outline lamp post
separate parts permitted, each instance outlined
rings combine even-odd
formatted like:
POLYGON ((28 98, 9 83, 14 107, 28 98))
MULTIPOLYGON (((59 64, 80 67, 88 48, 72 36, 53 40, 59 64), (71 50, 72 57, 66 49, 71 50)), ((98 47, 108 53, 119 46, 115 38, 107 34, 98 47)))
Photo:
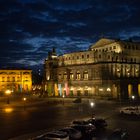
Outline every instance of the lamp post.
POLYGON ((11 94, 11 91, 10 90, 6 90, 5 93, 7 96, 7 104, 11 104, 10 103, 9 95, 11 94))
POLYGON ((65 95, 61 96, 63 97, 63 104, 64 106, 64 101, 65 95))
POLYGON ((132 98, 133 106, 134 104, 135 96, 133 94, 131 98, 132 98))
POLYGON ((94 102, 90 102, 91 110, 91 114, 92 112, 91 117, 94 118, 95 116, 93 109, 95 105, 95 103, 94 102))
POLYGON ((27 99, 24 97, 23 100, 23 104, 24 102, 23 107, 25 111, 25 103, 27 99))

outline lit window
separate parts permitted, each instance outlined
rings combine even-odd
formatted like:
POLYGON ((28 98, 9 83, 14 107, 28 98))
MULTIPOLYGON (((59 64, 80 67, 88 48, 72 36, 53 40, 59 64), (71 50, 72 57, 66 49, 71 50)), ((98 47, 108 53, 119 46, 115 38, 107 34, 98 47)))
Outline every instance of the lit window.
POLYGON ((113 49, 116 49, 116 46, 113 46, 113 49))
POLYGON ((10 77, 7 77, 7 81, 10 81, 10 77))
POLYGON ((64 75, 64 79, 67 79, 67 73, 65 71, 64 75))
POLYGON ((15 81, 15 77, 12 77, 12 81, 15 81))
POLYGON ((79 70, 76 74, 76 79, 79 80, 80 80, 80 75, 81 77, 79 70))
POLYGON ((61 79, 62 77, 60 73, 58 76, 58 79, 61 79))
POLYGON ((88 72, 86 71, 85 70, 83 75, 84 79, 88 79, 88 72))
POLYGON ((5 80, 5 77, 2 77, 2 82, 6 81, 5 80))
POLYGON ((74 76, 72 72, 70 74, 70 79, 73 80, 74 76))

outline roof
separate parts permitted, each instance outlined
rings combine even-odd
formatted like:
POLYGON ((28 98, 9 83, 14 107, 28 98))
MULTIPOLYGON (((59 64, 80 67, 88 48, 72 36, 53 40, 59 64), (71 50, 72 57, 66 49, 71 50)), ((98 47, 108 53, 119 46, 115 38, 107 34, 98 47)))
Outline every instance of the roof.
POLYGON ((91 48, 95 47, 93 48, 97 47, 100 47, 105 45, 110 44, 116 41, 117 40, 110 39, 102 38, 93 45, 92 44, 91 48))

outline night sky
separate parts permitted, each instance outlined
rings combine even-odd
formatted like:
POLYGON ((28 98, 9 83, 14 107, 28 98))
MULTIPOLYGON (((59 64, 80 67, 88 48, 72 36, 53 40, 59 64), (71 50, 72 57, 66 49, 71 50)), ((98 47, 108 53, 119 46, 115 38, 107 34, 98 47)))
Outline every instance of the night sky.
POLYGON ((136 41, 140 41, 140 0, 0 0, 0 67, 22 67, 33 68, 42 66, 44 60, 47 56, 47 52, 53 48, 51 47, 55 47, 59 55, 70 52, 88 49, 90 45, 96 42, 101 37, 121 39, 125 40, 126 39, 131 38, 136 41))

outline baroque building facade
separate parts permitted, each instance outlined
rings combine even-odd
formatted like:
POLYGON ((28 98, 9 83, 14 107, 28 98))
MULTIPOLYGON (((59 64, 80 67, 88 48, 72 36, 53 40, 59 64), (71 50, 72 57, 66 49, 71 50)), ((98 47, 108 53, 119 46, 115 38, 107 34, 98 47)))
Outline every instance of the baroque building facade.
POLYGON ((134 95, 139 98, 140 94, 140 43, 132 42, 131 40, 127 41, 116 40, 110 39, 102 38, 94 44, 90 46, 88 50, 84 51, 70 53, 61 55, 62 56, 57 56, 55 49, 48 53, 48 57, 45 61, 44 68, 45 73, 44 90, 47 92, 48 96, 63 96, 61 95, 70 96, 99 96, 115 98, 124 99, 130 98, 133 94, 134 95))
POLYGON ((9 90, 14 93, 19 92, 30 92, 32 89, 32 70, 20 69, 0 69, 0 92, 3 93, 7 90, 9 90))

